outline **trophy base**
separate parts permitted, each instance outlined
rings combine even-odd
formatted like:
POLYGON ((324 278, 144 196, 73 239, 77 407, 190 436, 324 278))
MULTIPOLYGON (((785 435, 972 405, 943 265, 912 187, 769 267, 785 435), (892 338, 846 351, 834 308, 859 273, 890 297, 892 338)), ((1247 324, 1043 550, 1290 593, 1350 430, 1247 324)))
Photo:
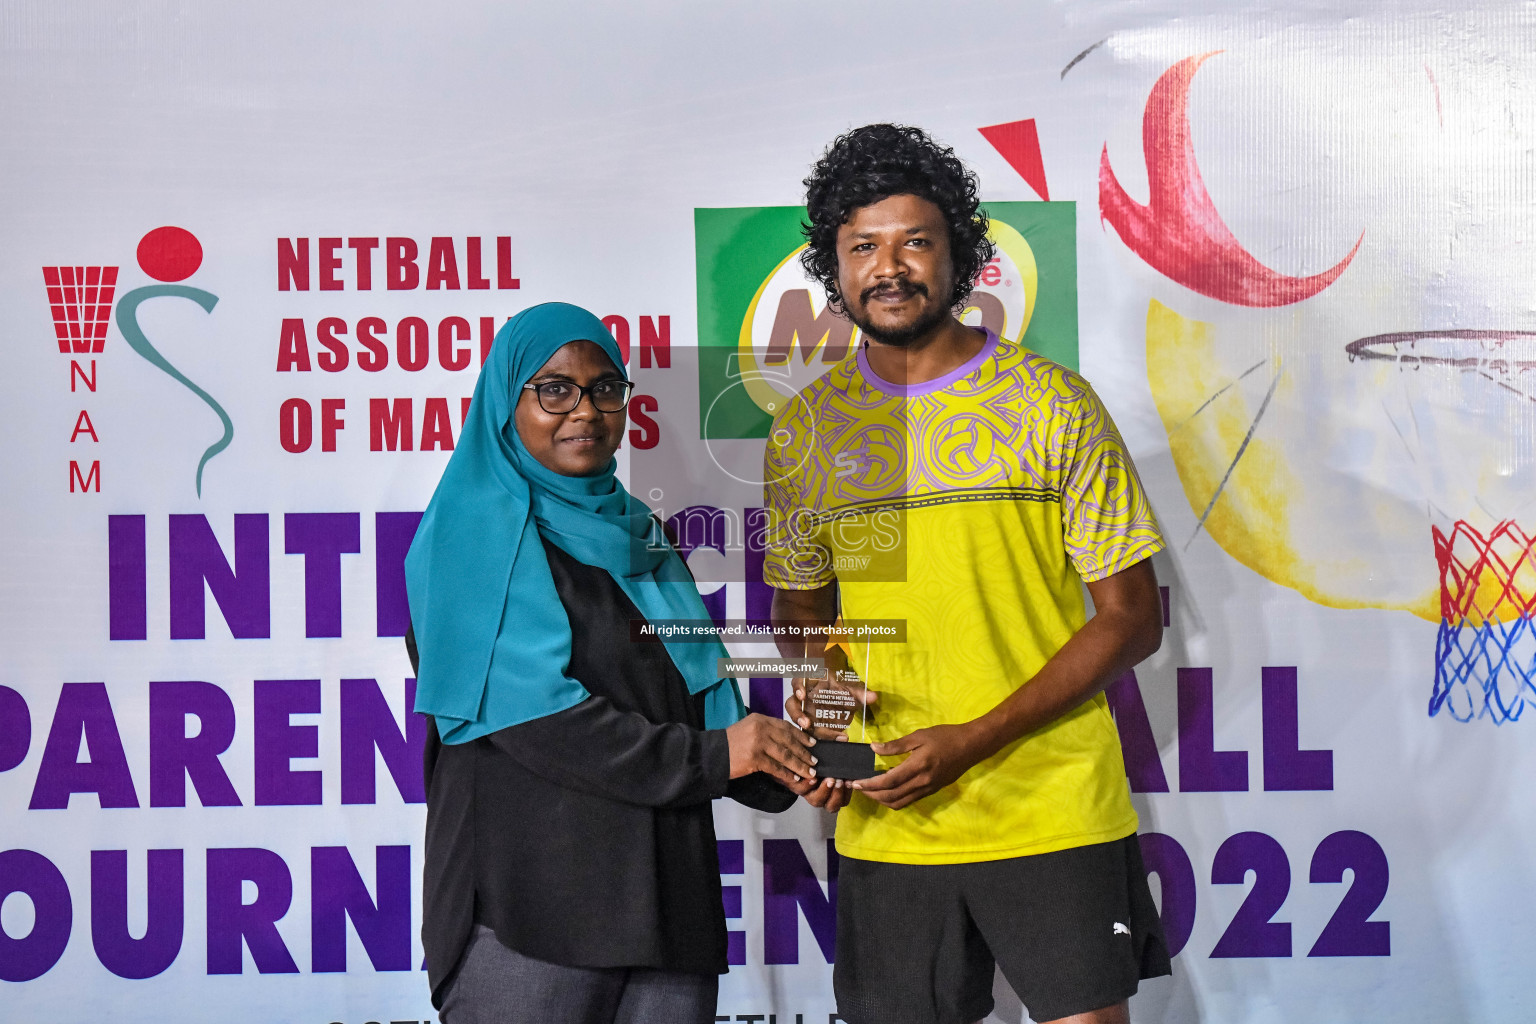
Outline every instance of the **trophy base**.
POLYGON ((818 777, 853 780, 870 778, 878 774, 875 764, 875 756, 870 744, 863 743, 822 740, 812 749, 818 761, 816 768, 818 777))

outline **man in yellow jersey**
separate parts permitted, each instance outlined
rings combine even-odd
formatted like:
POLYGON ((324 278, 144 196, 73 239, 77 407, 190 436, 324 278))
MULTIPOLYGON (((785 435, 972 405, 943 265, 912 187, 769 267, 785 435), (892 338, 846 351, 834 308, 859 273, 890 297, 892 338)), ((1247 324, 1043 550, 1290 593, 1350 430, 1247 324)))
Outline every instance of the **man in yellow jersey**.
MULTIPOLYGON (((955 315, 993 252, 974 174, 917 128, 872 124, 836 139, 807 180, 807 269, 861 331, 862 342, 844 362, 806 389, 775 420, 765 456, 771 524, 766 570, 776 624, 904 620, 904 643, 852 643, 827 653, 834 668, 847 664, 869 683, 867 724, 856 717, 850 738, 872 740, 886 772, 851 784, 824 779, 806 798, 839 814, 835 840, 841 856, 835 984, 839 1014, 851 1024, 972 1024, 990 1013, 994 965, 1000 968, 1036 1021, 1124 1022, 1139 979, 1170 973, 1169 960, 1141 861, 1118 736, 1102 690, 1161 644, 1161 608, 1150 556, 1164 546, 1128 453, 1107 411, 1081 376, 988 331, 966 327, 955 315), (1081 583, 1086 583, 1096 613, 1087 618, 1081 583)), ((798 684, 787 711, 805 729, 804 688, 798 684)), ((800 657, 822 645, 783 640, 782 653, 800 657)))

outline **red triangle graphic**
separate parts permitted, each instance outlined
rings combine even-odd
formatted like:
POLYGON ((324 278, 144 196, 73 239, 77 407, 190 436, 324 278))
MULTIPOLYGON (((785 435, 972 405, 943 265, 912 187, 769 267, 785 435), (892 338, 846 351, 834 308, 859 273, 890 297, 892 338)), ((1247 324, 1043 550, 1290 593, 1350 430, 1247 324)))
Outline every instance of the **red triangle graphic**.
POLYGON ((984 137, 1043 199, 1049 201, 1041 152, 1034 118, 979 128, 980 132, 984 137))

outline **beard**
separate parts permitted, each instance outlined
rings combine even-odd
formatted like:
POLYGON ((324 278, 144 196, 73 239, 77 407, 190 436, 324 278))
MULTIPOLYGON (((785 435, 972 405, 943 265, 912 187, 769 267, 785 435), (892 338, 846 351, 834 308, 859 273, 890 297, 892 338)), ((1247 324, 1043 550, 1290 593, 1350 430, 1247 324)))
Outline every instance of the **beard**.
MULTIPOLYGON (((905 325, 881 328, 875 325, 868 313, 870 299, 881 290, 872 287, 861 294, 860 303, 861 311, 857 311, 845 304, 847 315, 866 337, 884 345, 900 348, 906 348, 919 338, 929 333, 951 315, 948 307, 937 307, 923 313, 905 325)), ((919 294, 927 297, 929 291, 925 285, 903 282, 902 291, 907 295, 919 294)))

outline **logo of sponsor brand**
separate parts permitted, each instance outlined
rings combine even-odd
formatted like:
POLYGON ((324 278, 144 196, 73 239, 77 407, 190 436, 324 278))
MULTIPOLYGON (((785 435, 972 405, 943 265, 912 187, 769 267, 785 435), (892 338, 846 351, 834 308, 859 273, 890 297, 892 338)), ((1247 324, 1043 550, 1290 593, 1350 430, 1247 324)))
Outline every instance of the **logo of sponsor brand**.
MULTIPOLYGON (((849 355, 859 341, 858 328, 829 308, 824 289, 806 276, 798 260, 805 246, 800 226, 806 214, 801 206, 695 210, 699 325, 700 428, 703 439, 766 437, 773 417, 800 391, 849 355)), ((1074 369, 1077 363, 1075 204, 1069 202, 985 203, 997 255, 983 271, 960 318, 969 325, 982 326, 1074 369)))
POLYGON ((1112 935, 1118 935, 1123 934, 1129 936, 1133 934, 1127 925, 1119 922, 1113 922, 1112 935))

